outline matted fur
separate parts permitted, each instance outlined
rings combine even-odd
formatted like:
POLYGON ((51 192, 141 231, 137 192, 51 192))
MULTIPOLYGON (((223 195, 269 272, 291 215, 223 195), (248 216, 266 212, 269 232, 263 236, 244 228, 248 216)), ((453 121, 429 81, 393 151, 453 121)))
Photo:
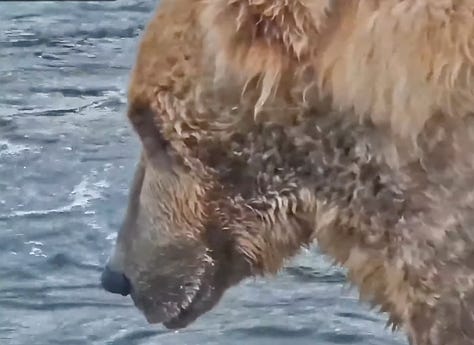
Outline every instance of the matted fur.
POLYGON ((334 108, 343 111, 351 111, 364 118, 368 117, 378 124, 388 124, 398 135, 414 137, 421 130, 428 119, 435 113, 461 117, 471 112, 474 105, 474 23, 473 18, 474 0, 453 1, 439 0, 415 1, 383 0, 335 1, 326 0, 306 1, 263 0, 247 1, 217 0, 206 1, 201 15, 203 28, 207 29, 211 48, 218 59, 223 57, 227 68, 229 64, 234 72, 245 73, 250 78, 260 73, 263 80, 261 103, 265 100, 284 78, 283 73, 294 73, 296 69, 304 67, 309 63, 314 67, 320 92, 332 98, 334 108))
POLYGON ((231 73, 237 70, 248 78, 259 77, 262 81, 262 94, 256 105, 258 111, 272 94, 282 80, 283 74, 294 72, 295 61, 307 60, 314 55, 313 49, 318 46, 318 36, 326 21, 326 14, 330 6, 331 0, 310 1, 276 1, 254 0, 245 1, 233 0, 206 0, 200 15, 202 25, 207 31, 208 49, 212 51, 217 61, 222 63, 221 68, 231 68, 231 73))
MULTIPOLYGON (((337 263, 348 268, 349 278, 359 289, 361 297, 389 314, 389 323, 395 327, 404 327, 413 345, 461 345, 474 343, 474 149, 474 74, 474 0, 162 0, 143 37, 129 92, 131 122, 138 122, 144 107, 156 113, 156 125, 186 169, 181 172, 187 187, 181 190, 179 208, 175 210, 177 219, 185 216, 187 226, 174 228, 176 232, 198 232, 205 237, 207 223, 217 224, 251 265, 253 274, 275 273, 301 248, 314 242, 337 263), (187 206, 187 193, 194 204, 187 206)), ((160 202, 165 204, 171 196, 167 191, 160 202)))

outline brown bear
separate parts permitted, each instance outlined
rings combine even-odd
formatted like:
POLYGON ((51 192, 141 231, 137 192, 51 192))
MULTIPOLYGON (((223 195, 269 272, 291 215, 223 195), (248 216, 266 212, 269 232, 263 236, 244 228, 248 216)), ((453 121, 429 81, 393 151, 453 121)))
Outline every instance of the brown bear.
POLYGON ((102 275, 102 286, 111 292, 129 295, 150 323, 162 323, 169 328, 183 328, 214 307, 227 289, 248 277, 276 273, 301 249, 314 243, 337 263, 348 269, 348 280, 359 288, 361 299, 387 312, 393 329, 403 328, 412 345, 455 345, 474 344, 474 76, 474 0, 161 0, 157 12, 144 33, 130 85, 128 116, 144 148, 131 189, 129 207, 113 253, 102 275))

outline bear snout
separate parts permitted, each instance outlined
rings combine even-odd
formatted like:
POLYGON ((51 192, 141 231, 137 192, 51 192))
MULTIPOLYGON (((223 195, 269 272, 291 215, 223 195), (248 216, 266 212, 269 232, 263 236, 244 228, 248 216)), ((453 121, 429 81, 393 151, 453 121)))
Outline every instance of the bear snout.
POLYGON ((131 291, 131 284, 129 279, 121 272, 113 270, 107 265, 102 273, 101 278, 101 285, 103 289, 111 293, 117 294, 121 294, 123 296, 128 296, 131 291))

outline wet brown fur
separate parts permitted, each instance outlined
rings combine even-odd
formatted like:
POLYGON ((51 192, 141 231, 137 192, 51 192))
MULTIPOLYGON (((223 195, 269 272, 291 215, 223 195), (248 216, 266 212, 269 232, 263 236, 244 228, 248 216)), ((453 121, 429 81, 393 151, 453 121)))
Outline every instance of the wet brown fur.
POLYGON ((162 182, 162 199, 172 220, 167 229, 176 236, 200 237, 211 242, 216 235, 231 239, 233 248, 250 262, 254 274, 275 273, 302 248, 314 242, 338 264, 348 269, 348 279, 357 286, 363 299, 388 313, 393 327, 404 327, 412 344, 421 345, 474 344, 474 148, 474 72, 474 0, 357 0, 163 0, 144 34, 129 91, 129 117, 142 140, 145 152, 156 152, 154 139, 163 138, 170 161, 146 164, 162 164, 162 176, 169 168, 181 187, 171 190, 162 182), (149 113, 154 114, 154 127, 145 124, 149 113))

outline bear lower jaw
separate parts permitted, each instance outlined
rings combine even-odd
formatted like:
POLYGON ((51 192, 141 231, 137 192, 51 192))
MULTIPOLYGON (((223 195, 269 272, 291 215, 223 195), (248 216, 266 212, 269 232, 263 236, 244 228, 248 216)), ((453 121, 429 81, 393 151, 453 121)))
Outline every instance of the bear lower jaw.
POLYGON ((157 306, 149 303, 141 296, 137 295, 136 291, 132 291, 131 297, 135 304, 142 312, 145 318, 149 324, 163 324, 164 327, 171 330, 185 328, 199 317, 204 314, 215 306, 219 300, 222 294, 212 284, 202 281, 199 287, 190 299, 188 303, 182 303, 176 311, 167 310, 161 306, 157 306))
POLYGON ((171 330, 180 329, 185 328, 192 323, 198 318, 214 307, 219 299, 219 294, 216 294, 216 289, 212 286, 206 284, 202 284, 196 293, 190 303, 185 306, 180 308, 178 314, 165 321, 162 322, 163 326, 171 330))
POLYGON ((197 317, 191 317, 196 314, 193 310, 192 305, 197 298, 199 298, 196 294, 191 301, 187 304, 181 305, 176 312, 171 312, 160 306, 154 307, 147 306, 147 304, 142 301, 138 303, 136 303, 138 299, 136 295, 132 297, 137 307, 140 309, 146 320, 150 324, 162 324, 168 329, 173 329, 184 328, 196 318, 201 314, 195 316, 197 317), (187 321, 189 320, 190 316, 192 320, 187 321))
POLYGON ((170 319, 163 322, 162 323, 164 327, 171 330, 184 328, 186 327, 198 317, 192 317, 190 320, 189 317, 193 315, 192 314, 187 308, 185 309, 180 309, 179 313, 175 316, 170 319))

